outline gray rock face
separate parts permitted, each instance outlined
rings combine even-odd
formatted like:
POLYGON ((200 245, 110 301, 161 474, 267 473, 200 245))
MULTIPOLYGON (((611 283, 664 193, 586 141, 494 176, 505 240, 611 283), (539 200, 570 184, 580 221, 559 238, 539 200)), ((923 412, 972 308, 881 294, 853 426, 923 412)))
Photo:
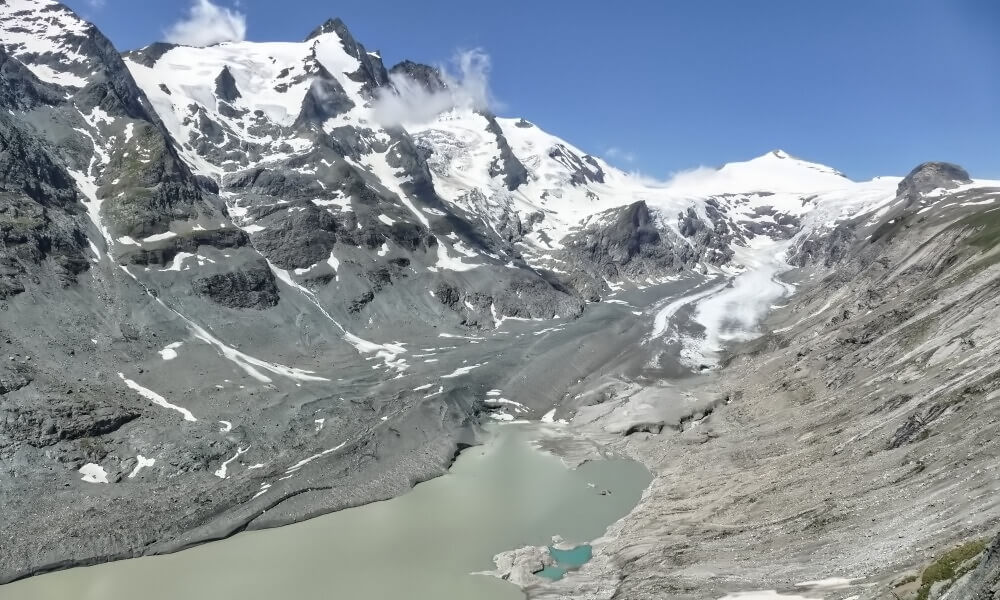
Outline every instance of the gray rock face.
POLYGON ((10 56, 2 46, 0 46, 0 102, 3 106, 13 109, 30 109, 40 104, 53 105, 60 103, 62 99, 61 95, 53 86, 44 84, 28 69, 19 61, 10 56))
POLYGON ((602 227, 590 249, 591 253, 597 256, 604 257, 613 262, 621 264, 627 264, 637 255, 644 250, 660 244, 661 236, 657 228, 653 225, 647 205, 641 201, 633 204, 620 211, 615 221, 608 227, 602 227))
POLYGON ((801 267, 819 264, 828 267, 832 267, 847 257, 847 254, 856 241, 855 234, 855 223, 840 223, 830 231, 815 235, 811 235, 794 248, 789 255, 789 263, 801 267))
POLYGON ((404 60, 393 66, 389 71, 390 75, 404 76, 420 85, 429 92, 437 92, 446 89, 447 85, 437 68, 407 60, 404 60))
POLYGON ((695 243, 692 254, 683 259, 688 262, 704 261, 714 265, 721 265, 726 263, 733 257, 733 251, 730 245, 732 237, 729 226, 722 216, 709 205, 705 208, 712 222, 711 226, 697 217, 693 209, 689 208, 685 213, 678 215, 678 227, 682 235, 695 243))
POLYGON ((197 182, 178 157, 163 132, 154 126, 138 126, 133 137, 123 150, 112 157, 102 179, 98 194, 106 199, 101 211, 114 237, 127 236, 138 239, 166 231, 172 221, 184 221, 194 218, 202 211, 222 216, 208 204, 204 202, 197 182))
MULTIPOLYGON (((499 156, 495 158, 488 171, 492 177, 503 175, 504 182, 508 190, 513 191, 527 182, 528 178, 527 170, 513 152, 494 116, 487 114, 488 125, 487 130, 495 136, 500 152, 499 156)), ((603 171, 600 179, 603 181, 603 171)))
POLYGON ((73 181, 37 141, 23 132, 4 110, 0 114, 0 300, 23 292, 25 281, 42 277, 55 277, 63 286, 74 283, 78 274, 88 269, 90 264, 85 257, 86 239, 83 228, 84 212, 79 204, 73 181))
POLYGON ((316 76, 306 96, 295 124, 296 129, 310 126, 317 127, 329 119, 347 112, 355 105, 339 82, 322 67, 318 67, 316 76))
POLYGON ((423 154, 408 135, 400 131, 392 130, 390 134, 392 142, 386 157, 388 165, 398 171, 409 180, 402 185, 404 191, 419 197, 426 203, 443 208, 443 204, 438 198, 433 186, 433 181, 430 171, 423 154))
POLYGON ((238 88, 231 72, 227 65, 220 73, 215 82, 216 86, 215 94, 221 100, 231 103, 242 96, 238 88))
POLYGON ((249 246, 250 238, 246 233, 234 227, 228 227, 223 229, 207 230, 195 229, 165 240, 145 244, 141 247, 135 246, 127 246, 117 255, 120 262, 129 264, 147 266, 153 265, 160 266, 165 266, 174 260, 179 253, 196 254, 200 248, 206 246, 221 249, 237 249, 249 246))
POLYGON ((267 223, 267 228, 252 235, 252 239, 255 247, 280 269, 296 269, 305 268, 327 259, 337 240, 338 232, 354 232, 342 221, 338 222, 338 218, 310 203, 303 203, 268 214, 264 213, 267 208, 255 210, 258 222, 267 223))
POLYGON ((723 222, 714 230, 692 212, 679 215, 679 232, 690 241, 676 238, 670 231, 661 231, 656 225, 647 205, 641 200, 629 206, 610 210, 594 219, 587 227, 569 237, 566 246, 568 255, 578 263, 583 270, 601 279, 640 278, 670 274, 693 266, 702 261, 712 264, 723 264, 731 258, 733 250, 729 247, 730 238, 723 222))
POLYGON ((141 49, 125 52, 122 56, 147 67, 152 68, 161 57, 169 51, 177 47, 176 44, 161 42, 155 42, 141 49))
POLYGON ((126 236, 139 237, 165 232, 171 219, 185 220, 199 214, 219 215, 203 197, 196 180, 180 159, 159 117, 132 77, 122 58, 107 38, 93 25, 83 23, 63 5, 51 4, 39 15, 28 11, 17 15, 18 25, 54 42, 59 51, 46 53, 30 53, 12 44, 6 51, 21 61, 28 61, 85 81, 87 85, 69 87, 59 100, 40 91, 37 80, 18 78, 17 85, 21 98, 37 97, 45 101, 32 106, 20 102, 21 108, 36 109, 25 120, 35 125, 35 133, 51 144, 52 152, 69 167, 98 180, 98 199, 103 200, 102 212, 114 237, 126 236), (126 120, 131 122, 137 133, 131 140, 122 135, 126 120))
POLYGON ((368 52, 363 45, 356 40, 340 18, 335 18, 327 21, 308 36, 307 41, 328 33, 336 33, 339 37, 344 50, 351 56, 357 59, 360 64, 358 71, 349 74, 350 79, 363 84, 366 93, 371 94, 375 88, 384 85, 388 82, 388 75, 378 53, 368 52))
POLYGON ((235 309, 265 309, 278 305, 279 295, 274 275, 264 260, 258 262, 238 270, 197 278, 192 281, 192 287, 196 293, 207 297, 218 304, 235 309))
POLYGON ((968 172, 959 166, 944 162, 929 162, 916 166, 900 183, 897 190, 898 196, 913 200, 937 188, 950 189, 971 181, 968 172))
POLYGON ((583 299, 558 281, 541 279, 521 275, 508 281, 502 281, 493 286, 470 290, 464 290, 454 283, 447 281, 440 282, 434 289, 434 295, 440 303, 461 315, 463 326, 478 329, 494 329, 499 319, 510 317, 524 319, 548 319, 580 316, 585 307, 583 299))
MULTIPOLYGON (((776 239, 789 239, 801 230, 801 221, 793 215, 782 214, 770 206, 762 206, 755 210, 754 220, 744 220, 739 223, 740 227, 754 236, 762 235, 776 239), (761 217, 771 217, 770 221, 761 217)), ((718 228, 725 221, 721 214, 716 199, 710 199, 706 206, 706 211, 718 228)))
POLYGON ((572 182, 575 185, 582 185, 589 182, 603 183, 605 175, 601 166, 590 155, 579 156, 564 146, 559 145, 548 152, 550 157, 557 160, 573 171, 572 182))
MULTIPOLYGON (((270 205, 280 201, 303 201, 312 198, 326 199, 332 196, 325 192, 321 184, 333 179, 320 179, 302 174, 290 169, 279 169, 260 167, 256 167, 227 177, 224 182, 225 188, 244 194, 251 195, 257 198, 266 197, 270 205)), ((345 173, 345 178, 351 178, 351 173, 345 173)))
POLYGON ((0 410, 0 421, 3 425, 0 435, 0 448, 6 448, 18 443, 24 443, 39 448, 51 446, 63 441, 93 438, 114 432, 140 416, 138 412, 128 407, 96 404, 92 398, 68 397, 63 394, 55 393, 47 404, 22 406, 13 403, 0 410))

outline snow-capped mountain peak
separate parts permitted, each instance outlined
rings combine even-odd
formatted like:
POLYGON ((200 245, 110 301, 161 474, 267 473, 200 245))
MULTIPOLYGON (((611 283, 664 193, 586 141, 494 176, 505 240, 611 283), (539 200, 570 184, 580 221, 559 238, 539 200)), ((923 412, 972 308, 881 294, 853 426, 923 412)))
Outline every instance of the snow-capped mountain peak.
MULTIPOLYGON (((780 149, 748 161, 682 173, 664 182, 624 172, 525 119, 496 117, 478 102, 460 102, 461 82, 451 81, 438 69, 405 61, 387 71, 378 53, 366 50, 339 19, 330 19, 299 42, 227 42, 201 48, 159 43, 100 63, 101 51, 80 54, 87 67, 76 76, 121 65, 131 77, 107 78, 114 81, 134 81, 139 91, 118 94, 141 103, 125 112, 149 119, 173 140, 170 149, 190 171, 200 176, 201 191, 190 191, 192 207, 204 196, 210 203, 138 226, 108 225, 108 210, 99 196, 117 180, 101 165, 123 160, 136 150, 120 144, 132 130, 114 115, 83 113, 95 125, 92 133, 99 161, 75 166, 82 184, 99 177, 90 194, 93 220, 112 244, 127 244, 119 253, 146 252, 164 236, 187 231, 199 215, 212 214, 211 200, 217 192, 228 214, 279 276, 297 285, 331 266, 339 278, 345 255, 357 259, 357 248, 374 248, 388 261, 398 245, 412 268, 443 272, 512 265, 590 280, 598 270, 597 287, 616 278, 642 276, 640 270, 587 265, 562 255, 579 246, 581 236, 621 219, 634 219, 663 233, 654 242, 673 258, 658 261, 657 269, 692 268, 740 259, 728 245, 745 243, 756 234, 786 238, 818 204, 817 195, 855 185, 834 169, 795 158, 780 149), (435 99, 434 112, 390 126, 379 116, 380 101, 421 89, 435 99)), ((43 53, 17 36, 44 32, 53 47, 74 36, 104 37, 60 5, 41 0, 10 0, 1 7, 15 20, 7 49, 18 52, 28 66, 50 77, 43 53)))
POLYGON ((807 194, 849 186, 852 181, 831 167, 796 158, 781 150, 775 150, 747 161, 728 163, 717 169, 700 168, 680 173, 672 178, 668 187, 677 192, 711 195, 731 193, 762 192, 807 194))

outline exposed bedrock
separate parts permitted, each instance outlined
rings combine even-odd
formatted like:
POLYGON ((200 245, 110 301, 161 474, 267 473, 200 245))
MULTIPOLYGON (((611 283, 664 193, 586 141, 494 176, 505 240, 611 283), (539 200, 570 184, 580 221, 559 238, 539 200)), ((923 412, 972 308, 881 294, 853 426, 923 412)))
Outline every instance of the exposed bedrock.
POLYGON ((569 236, 566 242, 566 255, 580 268, 598 279, 641 279, 661 276, 692 268, 702 263, 717 265, 724 264, 731 259, 733 252, 729 245, 730 237, 724 223, 712 228, 692 212, 679 214, 679 231, 683 238, 667 228, 659 227, 645 202, 641 201, 625 207, 610 210, 599 215, 580 231, 569 236))
POLYGON ((278 305, 279 295, 274 275, 265 261, 261 260, 237 270, 197 278, 192 281, 193 290, 198 294, 208 297, 213 301, 229 308, 240 309, 265 309, 278 305))

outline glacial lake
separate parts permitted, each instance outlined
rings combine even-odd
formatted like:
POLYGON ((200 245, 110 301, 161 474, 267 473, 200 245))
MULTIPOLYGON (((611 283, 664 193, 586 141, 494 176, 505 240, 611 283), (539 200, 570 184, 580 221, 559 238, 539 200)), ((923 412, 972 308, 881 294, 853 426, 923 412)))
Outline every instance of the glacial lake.
POLYGON ((289 597, 301 600, 405 598, 409 600, 517 600, 525 597, 517 586, 494 577, 474 573, 494 570, 493 555, 528 545, 550 545, 552 536, 560 535, 569 543, 582 545, 603 535, 607 527, 633 509, 652 477, 640 463, 623 459, 598 460, 569 470, 558 457, 536 449, 531 441, 540 437, 535 425, 491 425, 487 443, 463 451, 448 474, 416 486, 412 491, 394 499, 353 508, 281 528, 246 533, 170 555, 147 557, 43 575, 0 587, 3 600, 195 600, 221 598, 272 600, 289 597))

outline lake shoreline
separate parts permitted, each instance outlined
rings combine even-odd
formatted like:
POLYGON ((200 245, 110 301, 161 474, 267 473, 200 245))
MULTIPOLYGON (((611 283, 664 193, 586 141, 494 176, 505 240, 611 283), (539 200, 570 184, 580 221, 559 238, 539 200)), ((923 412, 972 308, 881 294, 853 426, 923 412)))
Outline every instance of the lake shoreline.
MULTIPOLYGON (((201 593, 232 582, 227 569, 248 569, 265 580, 255 585, 276 586, 290 577, 299 582, 310 573, 337 574, 338 590, 365 594, 365 586, 405 585, 432 598, 444 597, 429 593, 434 585, 479 586, 496 590, 486 597, 504 600, 518 587, 482 583, 479 578, 465 579, 492 563, 496 554, 524 539, 546 544, 554 537, 582 543, 604 534, 610 524, 631 510, 653 476, 639 463, 621 457, 589 462, 571 469, 559 457, 539 449, 536 440, 562 436, 562 427, 532 423, 523 425, 494 424, 484 430, 480 443, 463 451, 448 475, 415 486, 412 491, 396 498, 330 514, 307 523, 241 534, 212 544, 202 544, 184 552, 105 564, 89 569, 73 569, 12 584, 5 596, 15 600, 32 600, 57 595, 53 590, 74 589, 82 600, 128 598, 160 578, 169 578, 149 585, 148 598, 173 598, 194 584, 201 593), (371 564, 375 552, 388 554, 380 558, 386 567, 399 564, 402 581, 394 582, 378 578, 355 581, 371 564), (436 535, 432 532, 441 532, 434 553, 420 552, 418 548, 436 535), (188 574, 181 582, 168 577, 179 570, 188 574), (447 543, 448 531, 461 532, 461 538, 447 543), (31 596, 32 590, 48 590, 41 595, 31 596), (326 567, 308 565, 319 559, 326 567)), ((240 594, 244 598, 271 597, 275 591, 259 590, 240 594)))
MULTIPOLYGON (((644 316, 632 313, 632 305, 650 305, 667 297, 683 293, 698 282, 693 277, 623 294, 629 303, 592 303, 581 317, 553 322, 512 322, 480 339, 448 338, 448 343, 457 347, 449 361, 415 366, 410 381, 430 378, 463 360, 490 362, 456 379, 440 379, 442 392, 411 394, 395 417, 375 423, 353 435, 343 449, 303 467, 285 482, 281 466, 251 472, 235 463, 224 481, 205 473, 199 485, 175 489, 158 485, 140 496, 117 485, 74 484, 98 506, 117 508, 114 516, 72 524, 90 530, 88 537, 55 535, 71 527, 53 523, 44 535, 20 539, 0 566, 0 584, 61 570, 144 556, 162 555, 229 538, 238 533, 290 525, 349 508, 394 498, 447 472, 461 446, 474 443, 479 423, 490 423, 494 411, 482 403, 495 387, 524 404, 518 417, 538 421, 555 408, 560 421, 575 409, 572 399, 583 381, 579 373, 606 375, 640 367, 642 363, 635 350, 649 328, 644 316), (191 497, 201 498, 192 507, 194 516, 177 519, 168 507, 191 497), (399 438, 406 444, 377 462, 363 460, 372 448, 391 447, 399 438), (142 509, 145 498, 158 498, 156 514, 142 509), (262 475, 274 486, 257 499, 262 475)), ((141 479, 128 480, 129 486, 146 485, 141 479)), ((325 450, 323 445, 314 450, 304 449, 302 455, 325 450)), ((384 383, 398 388, 403 384, 392 381, 384 383)), ((16 519, 27 507, 11 513, 16 519)), ((47 494, 40 487, 32 494, 47 494)))

